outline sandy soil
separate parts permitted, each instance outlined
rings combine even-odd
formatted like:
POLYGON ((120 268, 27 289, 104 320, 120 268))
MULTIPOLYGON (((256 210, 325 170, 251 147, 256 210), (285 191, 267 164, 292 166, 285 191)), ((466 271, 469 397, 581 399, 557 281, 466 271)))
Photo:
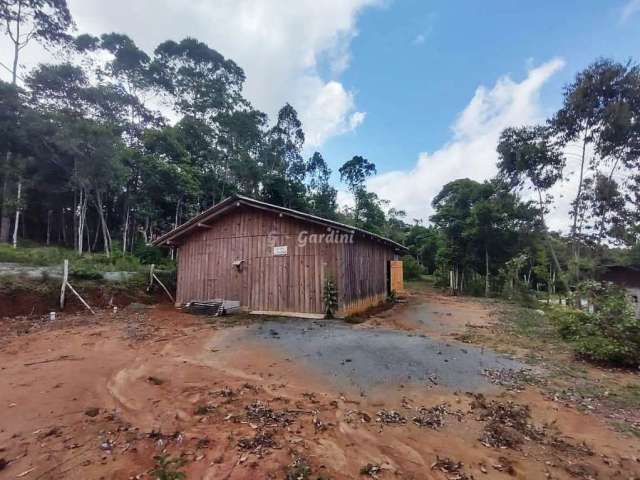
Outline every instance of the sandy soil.
MULTIPOLYGON (((237 334, 244 329, 254 328, 259 319, 230 318, 210 324, 206 318, 184 314, 164 305, 146 309, 127 308, 116 313, 105 311, 94 317, 79 314, 64 316, 52 323, 31 319, 6 320, 0 327, 0 479, 110 479, 153 478, 154 456, 164 454, 185 460, 182 469, 189 479, 263 479, 292 478, 370 478, 435 479, 640 478, 640 441, 613 432, 602 419, 548 400, 531 388, 516 392, 499 389, 483 397, 424 383, 388 385, 381 391, 342 388, 319 370, 310 369, 273 344, 237 334), (492 439, 513 441, 506 449, 495 445, 492 439), (501 435, 487 438, 487 430, 501 435), (444 404, 435 410, 419 410, 444 404)), ((449 336, 471 322, 480 327, 491 320, 491 306, 422 292, 407 303, 352 329, 411 328, 425 334, 449 336), (421 314, 416 305, 428 304, 428 314, 421 314)))
POLYGON ((407 298, 391 310, 388 310, 371 317, 365 326, 384 327, 427 334, 431 337, 454 337, 458 334, 464 333, 468 328, 484 328, 489 327, 494 323, 496 314, 495 309, 498 304, 495 300, 476 299, 468 297, 453 297, 437 290, 420 285, 408 288, 407 298))

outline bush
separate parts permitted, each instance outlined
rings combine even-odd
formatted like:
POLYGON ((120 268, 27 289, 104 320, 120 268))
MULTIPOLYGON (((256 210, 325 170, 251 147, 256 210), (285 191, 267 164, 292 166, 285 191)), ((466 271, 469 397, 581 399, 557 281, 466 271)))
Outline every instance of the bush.
POLYGON ((464 292, 469 295, 477 297, 485 296, 485 278, 479 277, 473 277, 469 280, 465 282, 464 288, 464 292))
POLYGON ((88 265, 83 263, 84 264, 71 265, 69 275, 74 278, 86 280, 100 280, 103 278, 101 272, 92 265, 88 265))
POLYGON ((403 264, 403 276, 405 280, 415 280, 420 279, 425 272, 424 268, 413 256, 407 255, 402 258, 403 264))
POLYGON ((552 315, 555 320, 561 336, 572 343, 576 352, 581 356, 592 361, 608 363, 624 366, 636 366, 640 364, 640 320, 636 319, 634 310, 627 298, 625 290, 610 283, 589 282, 578 287, 578 293, 583 298, 588 298, 593 308, 593 313, 589 313, 578 310, 555 310, 552 315))
POLYGON ((570 309, 558 309, 554 310, 551 310, 551 316, 555 323, 561 337, 566 340, 572 340, 578 337, 583 330, 590 324, 591 320, 589 315, 583 311, 570 309))
POLYGON ((134 255, 139 259, 141 263, 146 265, 155 264, 160 264, 166 260, 166 256, 162 250, 156 247, 145 245, 135 248, 134 255))
POLYGON ((337 310, 339 305, 338 292, 336 283, 332 276, 328 276, 325 280, 323 287, 323 292, 322 297, 325 310, 325 317, 330 319, 334 317, 334 315, 337 310))

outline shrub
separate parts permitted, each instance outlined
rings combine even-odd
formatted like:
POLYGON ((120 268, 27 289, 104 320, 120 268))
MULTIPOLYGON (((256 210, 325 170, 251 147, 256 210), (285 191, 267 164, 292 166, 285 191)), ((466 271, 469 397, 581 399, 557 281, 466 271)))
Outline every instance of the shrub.
POLYGON ((339 301, 338 298, 338 292, 336 283, 331 276, 328 276, 324 282, 323 291, 323 302, 325 309, 325 314, 326 318, 332 318, 337 310, 339 301))
POLYGON ((633 308, 626 296, 625 290, 611 283, 602 283, 590 282, 579 286, 578 293, 582 298, 588 298, 593 308, 593 313, 589 313, 578 310, 555 310, 553 316, 562 337, 570 341, 579 355, 593 361, 609 363, 625 366, 636 366, 640 364, 640 320, 636 319, 633 308))
POLYGON ((156 464, 155 468, 151 471, 151 475, 157 480, 182 480, 186 479, 186 474, 178 469, 182 468, 186 462, 183 458, 172 458, 167 455, 161 455, 154 457, 156 464))
POLYGON ((146 265, 155 264, 159 264, 163 262, 166 258, 164 252, 159 248, 146 245, 143 245, 136 248, 133 254, 139 259, 141 263, 146 265))
POLYGON ((92 265, 88 265, 85 263, 81 263, 76 265, 71 265, 69 273, 71 277, 79 279, 88 280, 102 280, 102 273, 92 265))
POLYGON ((591 322, 590 316, 583 311, 570 309, 566 309, 562 310, 551 310, 551 315, 555 322, 561 337, 566 340, 572 340, 578 337, 582 331, 584 331, 591 322))
POLYGON ((481 277, 472 277, 471 279, 465 282, 464 289, 465 293, 472 296, 480 297, 485 295, 485 279, 481 277))
POLYGON ((407 255, 402 258, 403 264, 403 276, 405 280, 415 280, 420 279, 425 272, 424 268, 413 256, 407 255))

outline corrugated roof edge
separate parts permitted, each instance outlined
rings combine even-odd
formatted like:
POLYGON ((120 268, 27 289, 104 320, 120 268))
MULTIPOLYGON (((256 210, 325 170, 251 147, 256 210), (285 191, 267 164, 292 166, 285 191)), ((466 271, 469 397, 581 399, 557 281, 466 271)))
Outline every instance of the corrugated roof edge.
POLYGON ((160 246, 185 234, 197 227, 199 223, 203 222, 226 209, 236 202, 257 208, 267 209, 286 214, 309 222, 322 224, 344 230, 357 232, 363 235, 375 238, 400 250, 407 251, 406 247, 392 240, 369 231, 338 222, 296 210, 272 204, 241 195, 236 194, 227 198, 194 217, 176 228, 162 235, 150 243, 155 246, 160 246))

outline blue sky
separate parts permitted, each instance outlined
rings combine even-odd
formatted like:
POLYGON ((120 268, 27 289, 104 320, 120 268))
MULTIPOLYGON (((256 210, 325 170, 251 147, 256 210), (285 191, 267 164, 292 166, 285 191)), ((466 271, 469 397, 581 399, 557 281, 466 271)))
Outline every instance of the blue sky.
POLYGON ((356 91, 357 108, 366 112, 366 118, 356 131, 331 139, 320 149, 334 168, 355 154, 362 154, 376 163, 380 172, 413 166, 420 152, 433 151, 450 139, 452 123, 468 103, 479 85, 492 86, 500 76, 509 75, 515 80, 522 79, 530 67, 557 57, 564 59, 566 65, 541 88, 541 107, 550 112, 559 105, 563 85, 571 81, 575 73, 601 55, 621 60, 640 57, 640 12, 623 21, 622 12, 627 2, 597 0, 516 2, 507 0, 477 1, 443 1, 397 0, 382 8, 371 8, 364 11, 357 21, 358 36, 352 41, 350 65, 341 78, 347 88, 356 91))

